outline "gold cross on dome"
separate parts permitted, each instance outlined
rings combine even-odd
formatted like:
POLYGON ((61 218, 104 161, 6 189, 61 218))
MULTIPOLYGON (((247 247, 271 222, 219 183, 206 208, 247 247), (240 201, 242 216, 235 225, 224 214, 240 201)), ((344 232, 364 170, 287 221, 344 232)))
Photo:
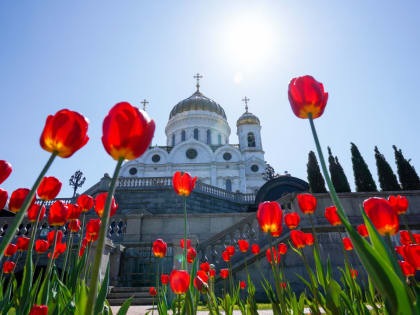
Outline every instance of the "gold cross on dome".
POLYGON ((245 104, 245 108, 247 114, 248 112, 248 102, 251 100, 245 96, 242 100, 245 104))
POLYGON ((199 85, 199 80, 204 77, 198 73, 192 77, 195 78, 197 81, 196 85, 197 91, 199 91, 200 83, 199 85))
POLYGON ((149 102, 145 99, 140 103, 143 104, 143 110, 146 111, 146 104, 149 104, 149 102))

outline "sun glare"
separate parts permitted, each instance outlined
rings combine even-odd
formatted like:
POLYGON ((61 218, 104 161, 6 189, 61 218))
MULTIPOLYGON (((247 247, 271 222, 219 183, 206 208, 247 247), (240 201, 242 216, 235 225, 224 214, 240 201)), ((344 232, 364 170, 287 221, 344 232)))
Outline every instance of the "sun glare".
POLYGON ((226 27, 225 44, 225 53, 231 58, 233 63, 237 66, 244 67, 253 67, 258 66, 265 62, 272 51, 273 43, 274 39, 272 30, 270 24, 266 19, 260 16, 250 15, 245 15, 235 19, 226 27))

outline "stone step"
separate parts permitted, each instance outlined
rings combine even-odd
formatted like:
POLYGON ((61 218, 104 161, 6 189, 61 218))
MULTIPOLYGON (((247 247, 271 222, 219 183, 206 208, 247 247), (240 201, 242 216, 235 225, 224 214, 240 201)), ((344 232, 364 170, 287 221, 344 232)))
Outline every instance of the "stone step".
POLYGON ((116 292, 112 292, 107 295, 108 300, 109 299, 117 299, 128 298, 132 296, 133 296, 136 298, 146 298, 150 297, 150 296, 149 292, 122 292, 114 293, 116 292))
MULTIPOLYGON (((148 297, 150 298, 134 298, 131 303, 131 305, 152 305, 152 297, 148 297)), ((108 299, 109 304, 112 306, 118 306, 123 304, 127 299, 126 298, 123 298, 119 299, 108 299)))
POLYGON ((148 292, 150 287, 112 287, 111 289, 111 293, 132 292, 148 292))

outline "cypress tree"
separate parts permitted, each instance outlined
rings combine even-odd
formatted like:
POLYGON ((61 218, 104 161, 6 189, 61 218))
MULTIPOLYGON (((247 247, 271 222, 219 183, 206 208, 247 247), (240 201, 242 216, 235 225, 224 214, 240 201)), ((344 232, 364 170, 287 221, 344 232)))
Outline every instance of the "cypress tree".
POLYGON ((307 176, 309 184, 310 190, 313 193, 326 193, 327 191, 325 187, 325 182, 320 170, 320 168, 314 152, 310 151, 308 155, 307 172, 307 176))
POLYGON ((410 164, 410 160, 405 159, 400 148, 399 151, 395 145, 393 147, 395 155, 395 159, 397 166, 398 174, 400 183, 403 190, 420 190, 420 181, 419 177, 416 172, 414 167, 410 164))
POLYGON ((375 148, 375 156, 378 174, 379 181, 382 191, 397 191, 402 189, 398 183, 397 178, 389 164, 386 160, 383 154, 380 153, 376 145, 375 148))
POLYGON ((375 182, 370 171, 369 170, 368 166, 361 155, 359 150, 355 144, 351 142, 351 148, 352 162, 356 191, 359 192, 368 192, 377 191, 377 187, 375 182))
POLYGON ((335 189, 338 192, 350 192, 350 186, 348 182, 347 178, 341 165, 339 162, 337 157, 334 158, 331 151, 330 147, 328 147, 329 159, 328 157, 329 163, 329 168, 331 176, 331 179, 335 189))

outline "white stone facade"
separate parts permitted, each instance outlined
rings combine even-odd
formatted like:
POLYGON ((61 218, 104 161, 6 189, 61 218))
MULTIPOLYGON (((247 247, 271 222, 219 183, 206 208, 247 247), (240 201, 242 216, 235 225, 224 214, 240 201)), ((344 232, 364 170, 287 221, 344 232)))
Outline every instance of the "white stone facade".
POLYGON ((120 176, 127 177, 171 177, 175 171, 189 172, 193 176, 197 176, 201 182, 234 192, 238 191, 244 193, 254 193, 264 184, 263 175, 265 168, 264 152, 262 148, 261 136, 260 132, 261 128, 258 118, 247 112, 239 118, 237 132, 239 145, 229 144, 230 128, 223 110, 220 106, 197 91, 189 98, 177 104, 172 111, 165 130, 167 138, 166 146, 155 146, 148 149, 143 156, 135 160, 127 162, 123 165, 120 176), (252 136, 248 139, 250 132, 252 136), (248 119, 250 114, 252 119, 248 119), (242 119, 246 116, 247 120, 242 119))

